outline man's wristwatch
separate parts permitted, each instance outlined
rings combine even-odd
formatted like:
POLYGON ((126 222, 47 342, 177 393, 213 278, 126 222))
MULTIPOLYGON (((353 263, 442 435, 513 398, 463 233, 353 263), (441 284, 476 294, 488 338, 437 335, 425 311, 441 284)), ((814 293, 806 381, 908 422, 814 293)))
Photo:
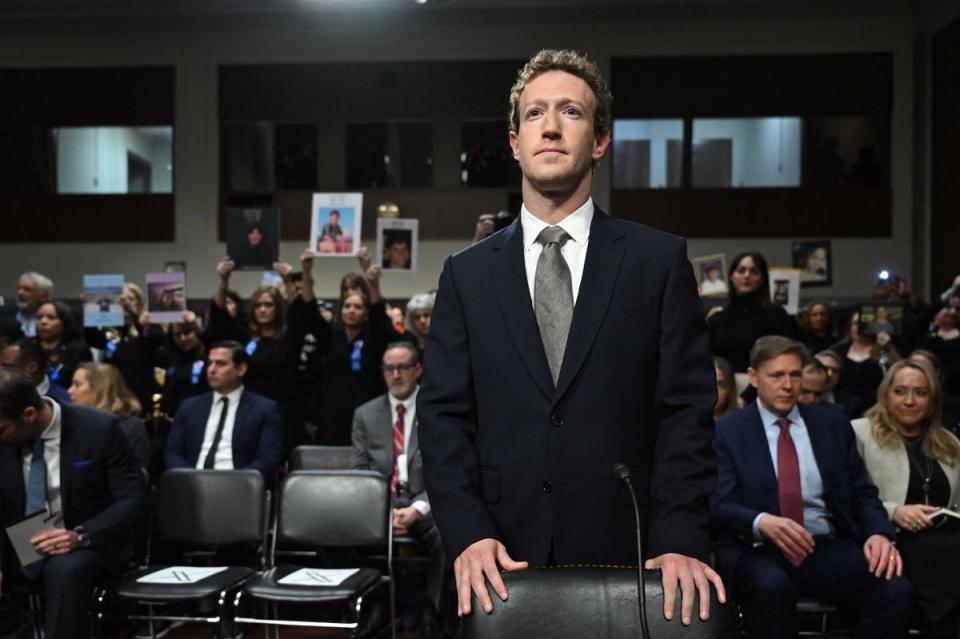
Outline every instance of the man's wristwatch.
POLYGON ((90 546, 92 542, 82 526, 76 526, 73 530, 77 535, 78 547, 82 548, 86 548, 90 546))

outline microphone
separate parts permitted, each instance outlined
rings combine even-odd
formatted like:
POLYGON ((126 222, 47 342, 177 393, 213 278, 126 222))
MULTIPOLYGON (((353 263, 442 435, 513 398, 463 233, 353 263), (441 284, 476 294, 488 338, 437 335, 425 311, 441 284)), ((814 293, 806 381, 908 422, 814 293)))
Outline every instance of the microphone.
POLYGON ((633 505, 636 523, 636 536, 638 555, 638 602, 641 631, 643 639, 650 639, 647 617, 645 591, 645 576, 643 562, 642 533, 637 499, 630 478, 632 474, 626 465, 618 462, 613 465, 613 474, 616 479, 625 483, 629 491, 633 505))

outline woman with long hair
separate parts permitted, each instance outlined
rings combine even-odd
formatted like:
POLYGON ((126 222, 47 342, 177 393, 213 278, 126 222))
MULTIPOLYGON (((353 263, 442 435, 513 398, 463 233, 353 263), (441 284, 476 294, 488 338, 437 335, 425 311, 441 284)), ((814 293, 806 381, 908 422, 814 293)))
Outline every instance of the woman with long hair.
POLYGON ((864 406, 870 406, 875 402, 877 388, 884 376, 885 363, 896 361, 899 357, 888 334, 870 335, 860 330, 859 313, 854 311, 844 329, 845 339, 835 344, 829 349, 842 358, 840 380, 836 390, 852 393, 862 399, 864 406))
POLYGON ((718 357, 713 358, 717 383, 717 399, 714 409, 714 418, 718 419, 723 416, 732 413, 738 409, 735 375, 729 362, 722 358, 718 357))
POLYGON ((747 252, 736 256, 732 262, 728 275, 729 303, 723 310, 712 315, 707 319, 712 353, 729 361, 735 372, 745 372, 749 365, 749 353, 755 341, 764 335, 778 335, 794 338, 797 332, 795 321, 778 305, 771 304, 769 288, 769 276, 767 262, 763 255, 757 252, 747 252))
POLYGON ((64 388, 70 387, 73 374, 79 364, 92 359, 90 350, 81 338, 80 329, 69 306, 62 301, 49 301, 40 305, 37 311, 36 322, 36 340, 43 349, 47 357, 50 380, 64 388))
POLYGON ((832 326, 832 314, 828 304, 821 301, 814 301, 807 305, 798 319, 799 330, 797 339, 806 346, 813 354, 827 349, 837 341, 832 326))
POLYGON ((114 414, 120 418, 119 427, 126 437, 133 453, 142 468, 150 468, 151 452, 145 422, 140 416, 142 407, 137 397, 129 390, 119 370, 111 364, 87 362, 79 366, 73 374, 72 383, 68 390, 72 403, 78 405, 92 407, 114 414))
POLYGON ((948 515, 931 516, 943 507, 954 511, 960 498, 960 441, 945 429, 942 422, 941 385, 931 366, 925 360, 907 359, 893 364, 885 374, 877 392, 877 401, 864 417, 853 422, 859 450, 869 474, 892 521, 898 529, 897 542, 904 559, 905 574, 913 582, 919 610, 937 638, 957 637, 960 597, 960 521, 948 515))

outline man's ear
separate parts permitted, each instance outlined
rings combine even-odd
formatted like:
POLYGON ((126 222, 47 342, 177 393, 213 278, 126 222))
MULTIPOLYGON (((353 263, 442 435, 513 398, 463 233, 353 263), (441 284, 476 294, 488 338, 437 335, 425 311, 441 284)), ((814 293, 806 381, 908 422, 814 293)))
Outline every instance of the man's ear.
POLYGON ((608 130, 597 135, 595 141, 595 145, 592 157, 594 161, 597 161, 604 157, 609 147, 611 140, 611 132, 608 130))
POLYGON ((757 387, 757 376, 758 374, 756 370, 751 367, 748 367, 747 372, 750 384, 755 388, 757 387))
POLYGON ((248 364, 246 363, 241 363, 237 368, 238 373, 240 377, 244 377, 248 369, 248 364))
POLYGON ((512 150, 513 156, 515 160, 519 161, 519 140, 517 132, 511 130, 509 133, 509 143, 512 150))

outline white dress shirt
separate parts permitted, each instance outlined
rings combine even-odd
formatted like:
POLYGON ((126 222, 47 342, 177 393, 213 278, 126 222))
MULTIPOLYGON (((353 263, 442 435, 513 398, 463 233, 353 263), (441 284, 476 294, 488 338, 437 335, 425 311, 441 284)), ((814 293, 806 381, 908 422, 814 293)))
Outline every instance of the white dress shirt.
MULTIPOLYGON (((594 214, 594 204, 590 196, 584 204, 557 224, 572 238, 561 247, 561 253, 570 271, 574 305, 576 302, 584 268, 590 229, 594 214)), ((532 304, 534 300, 535 275, 537 263, 544 246, 535 241, 542 230, 550 226, 532 214, 524 205, 521 209, 520 219, 523 236, 525 270, 532 304)))
POLYGON ((237 411, 244 388, 241 386, 225 396, 215 391, 213 395, 211 408, 206 425, 203 443, 196 464, 196 468, 202 469, 216 433, 222 409, 221 398, 228 397, 228 406, 226 419, 214 460, 214 469, 234 469, 232 447, 232 435, 236 419, 237 411))
MULTIPOLYGON (((44 445, 44 459, 46 464, 47 506, 51 514, 62 513, 60 482, 61 416, 61 409, 57 402, 44 396, 42 400, 51 406, 53 413, 51 422, 41 435, 44 445)), ((25 445, 22 450, 24 486, 29 486, 29 478, 30 466, 33 459, 33 453, 30 445, 25 445)))
MULTIPOLYGON (((391 417, 391 430, 397 419, 397 407, 401 405, 404 406, 404 439, 403 454, 407 465, 410 461, 410 457, 408 453, 410 444, 412 430, 415 426, 416 400, 420 386, 417 386, 409 397, 404 400, 400 400, 388 393, 391 417)), ((429 502, 419 500, 414 502, 410 505, 415 508, 424 516, 429 515, 431 511, 429 502)), ((402 479, 406 481, 407 471, 407 467, 403 467, 400 471, 402 479)))

